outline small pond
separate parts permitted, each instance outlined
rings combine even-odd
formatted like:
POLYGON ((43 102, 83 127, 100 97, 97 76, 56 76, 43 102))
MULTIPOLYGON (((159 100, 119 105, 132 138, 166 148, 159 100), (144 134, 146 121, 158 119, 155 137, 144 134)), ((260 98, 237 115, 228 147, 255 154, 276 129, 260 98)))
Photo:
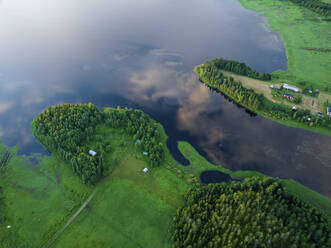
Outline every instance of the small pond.
POLYGON ((206 170, 208 171, 203 171, 200 175, 200 179, 203 184, 209 184, 214 183, 227 182, 231 180, 231 177, 227 174, 221 172, 217 170, 206 170))

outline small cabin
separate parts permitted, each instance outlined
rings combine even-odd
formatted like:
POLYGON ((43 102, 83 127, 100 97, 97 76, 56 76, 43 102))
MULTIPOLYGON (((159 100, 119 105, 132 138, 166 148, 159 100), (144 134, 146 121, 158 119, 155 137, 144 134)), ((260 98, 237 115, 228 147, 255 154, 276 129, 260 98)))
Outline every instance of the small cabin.
POLYGON ((292 108, 292 111, 296 111, 297 109, 296 105, 295 107, 294 105, 292 108))
POLYGON ((90 149, 88 153, 90 153, 88 154, 94 157, 97 153, 95 151, 91 150, 90 149))
POLYGON ((289 99, 289 100, 293 100, 294 98, 295 97, 291 94, 285 93, 283 93, 283 97, 289 99))
POLYGON ((289 90, 296 92, 299 92, 299 89, 288 85, 289 84, 283 84, 283 88, 289 90))
POLYGON ((280 88, 276 87, 278 86, 270 85, 270 88, 274 90, 278 90, 280 88))
POLYGON ((143 171, 145 173, 147 173, 149 171, 148 168, 144 168, 143 171))
POLYGON ((327 110, 327 114, 330 118, 331 116, 331 106, 328 106, 327 110))
POLYGON ((146 156, 148 155, 148 152, 143 152, 143 155, 146 156))

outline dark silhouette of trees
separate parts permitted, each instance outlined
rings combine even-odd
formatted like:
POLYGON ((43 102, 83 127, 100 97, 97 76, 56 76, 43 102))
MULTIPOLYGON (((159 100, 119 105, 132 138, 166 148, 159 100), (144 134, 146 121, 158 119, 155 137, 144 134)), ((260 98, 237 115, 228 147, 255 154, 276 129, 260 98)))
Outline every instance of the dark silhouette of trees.
POLYGON ((185 205, 177 210, 170 230, 173 247, 250 247, 281 248, 298 247, 302 248, 315 247, 326 248, 331 246, 331 225, 330 220, 324 213, 305 202, 287 192, 285 188, 279 180, 270 178, 262 178, 251 177, 242 182, 233 182, 194 187, 188 192, 185 198, 185 205))

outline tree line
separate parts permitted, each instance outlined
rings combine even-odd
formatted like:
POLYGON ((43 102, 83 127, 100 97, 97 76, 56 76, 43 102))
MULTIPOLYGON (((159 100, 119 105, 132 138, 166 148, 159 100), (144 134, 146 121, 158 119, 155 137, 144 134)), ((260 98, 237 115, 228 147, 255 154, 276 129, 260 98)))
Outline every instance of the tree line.
POLYGON ((199 77, 200 80, 211 88, 221 91, 236 102, 253 111, 259 112, 266 116, 282 120, 293 120, 304 123, 311 127, 322 127, 331 129, 331 118, 326 115, 322 116, 312 115, 309 109, 298 109, 294 111, 288 105, 274 103, 268 99, 262 94, 257 94, 254 90, 245 88, 240 81, 236 81, 231 77, 226 76, 220 71, 224 68, 217 66, 219 65, 213 61, 208 61, 201 65, 195 68, 195 72, 199 77))
POLYGON ((160 165, 163 159, 164 155, 164 148, 161 141, 161 134, 158 127, 157 123, 141 110, 134 110, 129 108, 121 109, 116 109, 108 108, 103 111, 104 115, 105 123, 109 126, 113 128, 120 128, 131 134, 133 138, 133 142, 137 142, 136 146, 138 146, 141 152, 147 152, 147 156, 150 163, 151 167, 155 167, 160 165))
POLYGON ((242 75, 261 80, 265 80, 267 81, 271 79, 271 74, 265 73, 261 73, 251 68, 244 63, 241 63, 236 61, 230 60, 226 60, 222 58, 218 58, 220 59, 216 59, 206 62, 212 67, 218 68, 219 69, 228 71, 232 72, 236 74, 242 75))
POLYGON ((317 247, 324 248, 331 247, 331 223, 329 217, 319 210, 289 193, 278 179, 250 177, 241 182, 237 182, 203 185, 191 188, 185 197, 185 205, 178 209, 170 229, 171 239, 173 243, 172 247, 185 247, 189 248, 208 247, 229 247, 289 248, 308 248, 317 247))
POLYGON ((331 6, 331 4, 318 0, 289 0, 292 2, 296 4, 311 10, 323 16, 327 16, 326 17, 330 16, 331 6))
POLYGON ((58 154, 60 158, 70 163, 74 172, 82 179, 84 183, 95 183, 102 177, 103 171, 103 158, 99 152, 97 156, 93 157, 88 154, 89 149, 84 142, 88 136, 93 134, 97 124, 101 123, 102 119, 101 113, 94 105, 89 103, 90 104, 66 104, 55 106, 51 106, 38 115, 32 122, 32 131, 34 135, 38 140, 49 152, 58 154))

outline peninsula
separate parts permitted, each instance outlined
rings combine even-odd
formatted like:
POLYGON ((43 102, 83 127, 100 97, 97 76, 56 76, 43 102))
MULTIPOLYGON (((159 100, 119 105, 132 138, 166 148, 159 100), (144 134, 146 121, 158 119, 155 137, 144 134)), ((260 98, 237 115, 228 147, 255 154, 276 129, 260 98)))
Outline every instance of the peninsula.
MULTIPOLYGON (((39 141, 53 154, 49 157, 42 156, 26 157, 17 155, 17 148, 10 148, 0 145, 0 155, 6 158, 6 164, 1 166, 1 225, 0 240, 4 247, 101 247, 110 246, 121 247, 129 245, 129 247, 176 247, 180 244, 200 244, 207 248, 211 242, 217 245, 225 243, 241 244, 245 247, 257 242, 264 244, 270 240, 267 232, 283 238, 284 245, 295 244, 319 244, 326 247, 331 241, 328 236, 331 211, 330 200, 294 181, 267 177, 260 173, 252 171, 234 171, 210 163, 204 158, 187 142, 178 142, 178 148, 190 162, 188 166, 183 166, 173 159, 166 145, 167 137, 162 126, 140 110, 124 108, 106 108, 101 111, 90 103, 77 105, 69 104, 49 107, 35 118, 32 123, 33 132, 39 141), (249 232, 249 237, 237 235, 237 239, 231 239, 229 227, 246 218, 249 223, 255 218, 259 232, 249 232), (228 180, 212 185, 203 185, 199 179, 201 173, 213 170, 225 175, 228 180), (270 230, 261 229, 271 212, 284 208, 283 212, 277 211, 277 222, 270 222, 270 230), (312 236, 306 235, 306 230, 300 227, 313 224, 317 226, 312 236), (231 212, 236 214, 236 218, 222 221, 225 216, 215 214, 219 212, 226 214, 231 212), (220 235, 221 239, 214 240, 212 234, 229 231, 229 235, 220 235), (191 210, 192 215, 188 226, 183 225, 184 219, 191 210), (296 230, 301 238, 294 239, 287 233, 296 230), (222 203, 212 205, 207 201, 218 198, 222 203), (209 230, 211 222, 220 228, 209 230), (254 208, 255 204, 263 204, 264 208, 258 209, 254 208), (279 202, 275 206, 266 204, 273 201, 279 202), (256 236, 260 231, 264 237, 256 236), (291 207, 291 213, 284 210, 291 207), (258 211, 251 214, 249 209, 258 211), (246 208, 237 208, 245 204, 246 208), (37 165, 30 162, 37 160, 37 165), (279 225, 285 226, 280 230, 279 225), (266 213, 263 209, 269 209, 266 213)), ((250 230, 249 225, 237 226, 243 234, 250 230)), ((280 241, 274 237, 271 242, 276 245, 280 241)))

